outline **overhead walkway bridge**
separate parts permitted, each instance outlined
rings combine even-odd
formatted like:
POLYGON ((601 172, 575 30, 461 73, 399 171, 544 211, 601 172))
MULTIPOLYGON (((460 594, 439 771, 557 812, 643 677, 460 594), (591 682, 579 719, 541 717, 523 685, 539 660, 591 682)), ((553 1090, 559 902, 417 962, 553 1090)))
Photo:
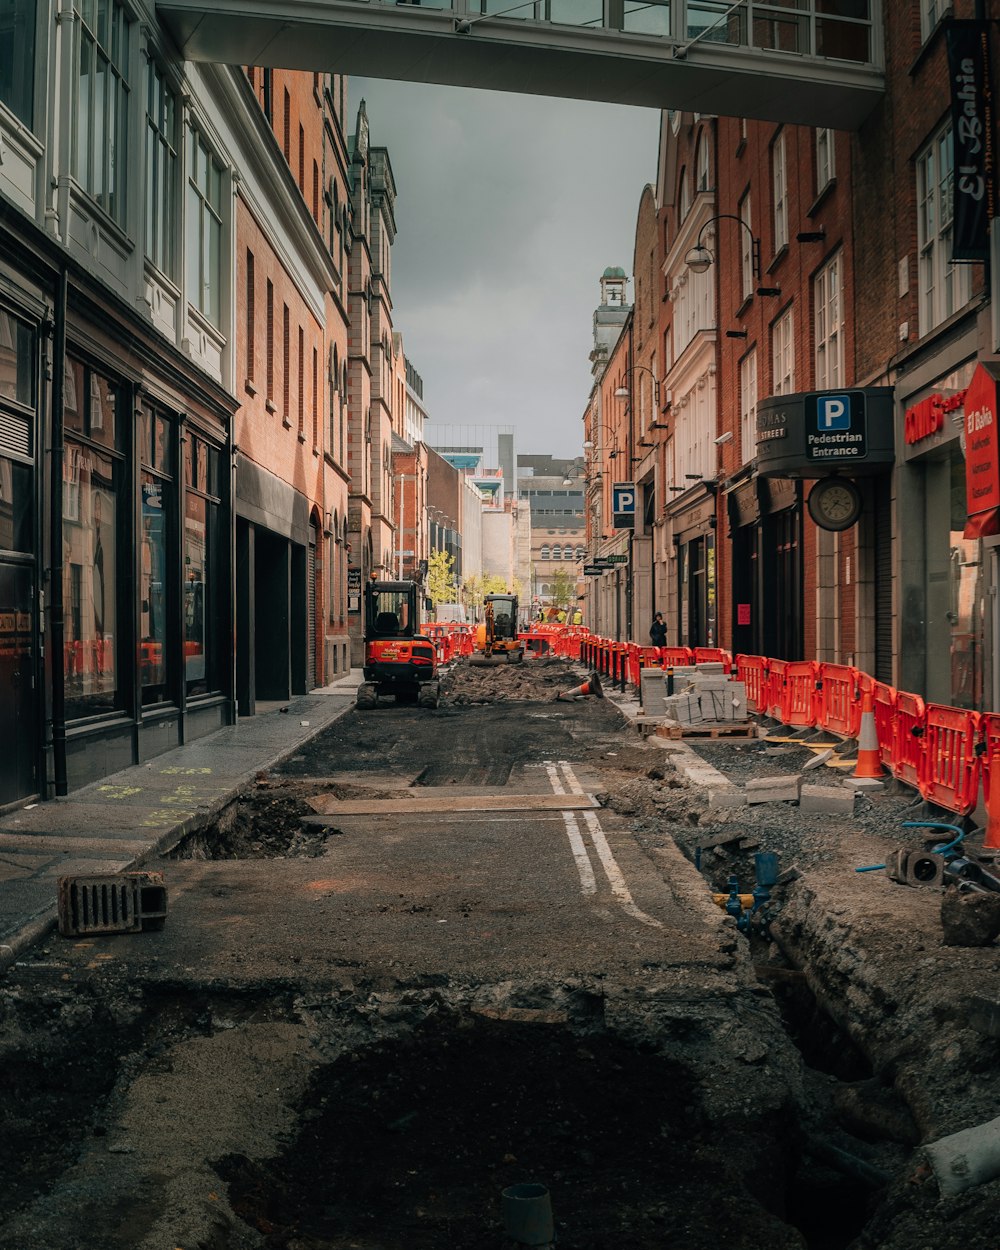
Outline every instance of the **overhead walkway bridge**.
POLYGON ((737 4, 716 0, 534 0, 519 4, 512 0, 163 0, 156 8, 186 60, 338 73, 753 118, 856 130, 876 105, 883 90, 880 0, 737 0, 737 4))

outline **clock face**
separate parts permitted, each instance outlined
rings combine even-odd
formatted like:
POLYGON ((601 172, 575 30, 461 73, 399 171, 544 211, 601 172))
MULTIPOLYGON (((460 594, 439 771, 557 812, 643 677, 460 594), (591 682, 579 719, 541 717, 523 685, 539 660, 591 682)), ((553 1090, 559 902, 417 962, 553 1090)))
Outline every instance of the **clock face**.
POLYGON ((861 512, 861 496, 852 480, 833 477, 818 481, 811 490, 808 500, 809 513, 816 524, 825 529, 836 531, 847 529, 855 524, 861 512))

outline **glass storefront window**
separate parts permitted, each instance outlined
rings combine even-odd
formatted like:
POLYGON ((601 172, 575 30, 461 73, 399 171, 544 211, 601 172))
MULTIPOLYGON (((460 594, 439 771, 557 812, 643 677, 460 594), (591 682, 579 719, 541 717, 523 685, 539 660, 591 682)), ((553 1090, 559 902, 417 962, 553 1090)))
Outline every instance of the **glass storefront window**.
POLYGON ((927 640, 947 640, 947 646, 929 643, 927 650, 927 700, 960 708, 983 709, 983 657, 985 610, 985 588, 981 539, 964 539, 966 512, 965 460, 958 442, 950 444, 944 457, 926 464, 926 514, 927 518, 925 592, 927 608, 927 640))
POLYGON ((0 550, 29 553, 33 550, 32 499, 32 470, 29 465, 0 456, 0 550))
POLYGON ((65 664, 67 717, 74 718, 112 710, 118 705, 118 670, 116 648, 117 592, 116 561, 117 557, 119 466, 115 459, 95 449, 67 438, 65 450, 63 501, 63 589, 65 620, 65 664))
POLYGON ((188 697, 217 691, 221 686, 220 632, 217 609, 219 590, 217 580, 221 571, 219 499, 204 492, 217 490, 219 474, 219 452, 202 439, 189 433, 184 452, 185 484, 183 625, 185 678, 188 697))
POLYGON ((0 397, 30 407, 34 407, 36 390, 35 365, 35 335, 31 327, 15 318, 5 310, 0 309, 0 397))
POLYGON ((169 654, 167 640, 169 570, 172 566, 168 554, 173 528, 170 521, 172 493, 169 481, 144 471, 141 475, 140 609, 139 669, 143 705, 160 702, 168 699, 168 664, 169 654))
POLYGON ((118 449, 120 434, 117 418, 118 410, 121 405, 120 386, 103 377, 79 361, 67 359, 64 387, 64 424, 67 432, 79 434, 108 449, 118 449))

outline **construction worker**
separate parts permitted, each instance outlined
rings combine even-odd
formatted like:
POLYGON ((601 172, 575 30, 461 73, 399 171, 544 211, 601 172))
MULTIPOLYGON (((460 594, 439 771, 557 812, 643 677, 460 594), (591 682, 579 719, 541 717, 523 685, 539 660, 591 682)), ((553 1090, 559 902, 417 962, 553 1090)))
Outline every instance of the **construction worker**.
POLYGON ((560 608, 556 615, 556 623, 561 624, 565 624, 567 617, 566 613, 564 609, 560 608))
POLYGON ((583 621, 583 617, 582 612, 578 606, 574 611, 572 619, 572 624, 575 626, 582 625, 583 621))

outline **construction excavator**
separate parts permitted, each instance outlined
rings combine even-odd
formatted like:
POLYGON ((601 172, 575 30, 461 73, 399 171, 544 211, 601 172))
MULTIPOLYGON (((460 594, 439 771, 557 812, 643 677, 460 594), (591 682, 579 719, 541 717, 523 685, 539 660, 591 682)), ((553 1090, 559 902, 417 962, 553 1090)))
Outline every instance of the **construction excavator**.
POLYGON ((484 620, 475 628, 475 651, 470 658, 470 665, 483 666, 522 662, 524 653, 524 648, 518 636, 518 597, 513 594, 489 594, 484 599, 484 620))
POLYGON ((364 595, 364 683, 358 688, 356 706, 360 709, 375 708, 381 695, 394 695, 397 703, 416 703, 422 707, 437 708, 441 694, 437 671, 437 654, 434 642, 421 633, 419 614, 419 586, 413 581, 381 581, 373 579, 366 584, 364 595))

